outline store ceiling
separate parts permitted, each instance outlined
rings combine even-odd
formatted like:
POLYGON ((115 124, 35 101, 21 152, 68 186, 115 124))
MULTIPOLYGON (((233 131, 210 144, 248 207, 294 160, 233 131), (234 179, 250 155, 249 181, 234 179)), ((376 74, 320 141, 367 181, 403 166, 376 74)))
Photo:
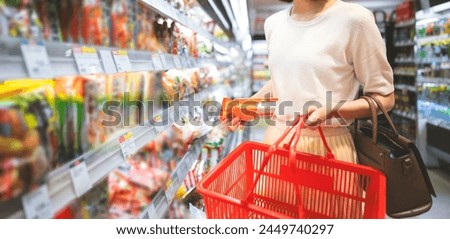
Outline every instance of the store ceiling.
MULTIPOLYGON (((281 2, 278 0, 248 0, 248 5, 250 22, 251 34, 254 36, 259 36, 263 35, 263 24, 265 19, 269 16, 276 12, 286 8, 290 5, 287 3, 281 2)), ((360 4, 369 9, 374 10, 382 10, 389 14, 396 6, 405 0, 342 0, 348 2, 352 2, 360 4)))

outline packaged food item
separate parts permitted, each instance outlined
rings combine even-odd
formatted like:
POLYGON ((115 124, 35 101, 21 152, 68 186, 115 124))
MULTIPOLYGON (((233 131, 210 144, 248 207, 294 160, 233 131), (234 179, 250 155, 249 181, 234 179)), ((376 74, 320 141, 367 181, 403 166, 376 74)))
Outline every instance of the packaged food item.
POLYGON ((116 47, 128 49, 135 49, 134 38, 134 14, 134 0, 113 0, 111 8, 111 45, 116 47))
POLYGON ((74 214, 74 218, 81 219, 102 219, 109 218, 109 210, 110 206, 109 193, 109 189, 108 180, 106 179, 100 183, 96 185, 84 195, 74 203, 71 207, 74 214))
POLYGON ((0 20, 2 32, 2 36, 8 36, 13 37, 24 38, 28 39, 31 35, 31 14, 30 10, 31 4, 31 0, 0 0, 0 20))
POLYGON ((144 83, 147 78, 147 72, 134 72, 127 74, 125 91, 128 96, 128 102, 126 102, 124 113, 128 114, 126 118, 124 117, 125 123, 124 121, 125 126, 129 126, 134 127, 138 125, 143 125, 144 108, 143 95, 143 91, 144 83))
POLYGON ((106 101, 106 83, 107 79, 106 75, 100 75, 85 76, 83 102, 83 106, 85 117, 85 123, 87 130, 88 147, 92 149, 97 147, 107 140, 107 133, 106 126, 101 123, 104 118, 104 113, 102 110, 103 105, 106 101))
POLYGON ((136 49, 141 50, 155 51, 158 47, 158 42, 155 34, 154 29, 153 21, 154 15, 146 5, 141 1, 136 1, 136 16, 135 33, 134 31, 136 45, 136 49))
POLYGON ((55 79, 56 105, 58 117, 59 135, 59 141, 61 146, 60 163, 64 163, 73 159, 90 149, 88 138, 88 131, 84 101, 86 84, 87 79, 79 76, 61 77, 55 79))
POLYGON ((162 73, 162 85, 163 93, 166 97, 167 95, 167 100, 171 101, 175 101, 178 91, 179 85, 181 81, 177 75, 175 70, 170 70, 162 73))
POLYGON ((81 31, 81 35, 85 44, 88 44, 104 46, 109 46, 110 43, 109 38, 109 30, 107 22, 108 21, 109 13, 105 1, 95 0, 85 0, 82 8, 81 31))
POLYGON ((31 190, 43 182, 45 176, 55 163, 56 156, 58 151, 55 129, 54 106, 54 96, 53 87, 50 81, 40 81, 30 82, 24 81, 19 83, 17 82, 10 82, 0 85, 0 201, 5 201, 19 196, 31 190))
POLYGON ((123 111, 122 104, 124 98, 124 94, 126 90, 126 80, 127 76, 126 73, 117 73, 115 74, 107 75, 106 86, 106 99, 110 104, 111 102, 110 110, 114 111, 119 114, 118 117, 122 117, 118 119, 111 115, 107 115, 103 114, 103 121, 111 122, 115 125, 111 125, 104 128, 106 132, 107 137, 111 136, 114 132, 122 128, 124 124, 122 114, 123 111))
POLYGON ((64 41, 72 42, 74 43, 78 43, 82 40, 80 38, 81 30, 81 19, 82 14, 83 0, 70 0, 70 4, 71 3, 68 7, 68 11, 64 11, 62 7, 61 6, 60 12, 59 10, 61 16, 60 19, 64 16, 68 13, 66 12, 71 12, 70 17, 66 17, 67 21, 67 23, 62 21, 61 19, 62 30, 62 36, 64 41), (69 26, 67 27, 66 28, 66 23, 69 26))

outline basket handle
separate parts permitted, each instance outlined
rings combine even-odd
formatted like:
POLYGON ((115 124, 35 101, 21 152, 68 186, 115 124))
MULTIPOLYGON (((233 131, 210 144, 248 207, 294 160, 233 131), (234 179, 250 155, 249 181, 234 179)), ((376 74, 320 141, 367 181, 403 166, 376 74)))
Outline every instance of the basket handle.
MULTIPOLYGON (((289 150, 289 162, 294 176, 295 172, 295 168, 296 158, 295 159, 296 151, 296 146, 300 138, 301 130, 306 127, 304 121, 300 122, 303 117, 298 117, 292 123, 283 133, 279 138, 269 149, 266 153, 262 163, 260 171, 257 175, 250 188, 252 190, 248 190, 241 202, 244 205, 248 204, 248 201, 260 178, 262 173, 267 165, 271 157, 283 140, 287 138, 288 134, 295 128, 295 134, 291 138, 284 148, 289 150)), ((327 143, 321 127, 319 126, 318 128, 320 136, 326 150, 326 158, 331 159, 335 158, 330 148, 327 143)), ((297 185, 295 188, 299 207, 299 217, 304 218, 305 216, 303 206, 301 199, 300 190, 297 185)))

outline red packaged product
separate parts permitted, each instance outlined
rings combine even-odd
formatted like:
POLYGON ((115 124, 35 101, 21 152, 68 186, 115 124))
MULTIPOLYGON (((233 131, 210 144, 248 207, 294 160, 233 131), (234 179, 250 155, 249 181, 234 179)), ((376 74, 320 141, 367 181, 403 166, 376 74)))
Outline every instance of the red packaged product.
POLYGON ((84 4, 82 10, 82 14, 81 27, 82 25, 81 33, 83 40, 84 44, 91 44, 96 45, 109 46, 109 31, 107 25, 107 17, 105 16, 104 5, 105 5, 104 1, 96 0, 84 0, 84 4))
POLYGON ((134 26, 134 22, 132 21, 134 13, 133 8, 131 2, 133 0, 113 0, 111 8, 112 8, 111 15, 111 45, 116 47, 128 49, 134 49, 135 47, 133 33, 134 26))

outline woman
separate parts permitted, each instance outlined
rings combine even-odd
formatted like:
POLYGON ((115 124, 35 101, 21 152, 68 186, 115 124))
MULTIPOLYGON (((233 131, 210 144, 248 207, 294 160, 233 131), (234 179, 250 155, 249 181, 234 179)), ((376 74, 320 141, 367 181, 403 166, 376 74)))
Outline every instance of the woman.
MULTIPOLYGON (((283 0, 287 2, 293 2, 292 6, 269 17, 265 23, 265 31, 269 52, 269 69, 271 73, 271 79, 253 98, 266 98, 268 94, 279 99, 277 110, 274 117, 275 124, 269 127, 266 133, 265 143, 272 144, 281 135, 289 121, 297 114, 308 117, 305 123, 310 127, 303 130, 296 150, 317 155, 324 155, 324 149, 315 126, 321 125, 331 150, 337 159, 357 164, 357 157, 352 137, 347 127, 353 119, 370 116, 369 105, 365 100, 356 98, 361 84, 365 94, 375 95, 388 111, 394 107, 393 72, 387 60, 385 45, 371 12, 359 5, 338 0, 283 0)), ((230 128, 235 129, 241 122, 235 117, 230 128)), ((339 215, 339 217, 349 217, 349 215, 339 215)))

